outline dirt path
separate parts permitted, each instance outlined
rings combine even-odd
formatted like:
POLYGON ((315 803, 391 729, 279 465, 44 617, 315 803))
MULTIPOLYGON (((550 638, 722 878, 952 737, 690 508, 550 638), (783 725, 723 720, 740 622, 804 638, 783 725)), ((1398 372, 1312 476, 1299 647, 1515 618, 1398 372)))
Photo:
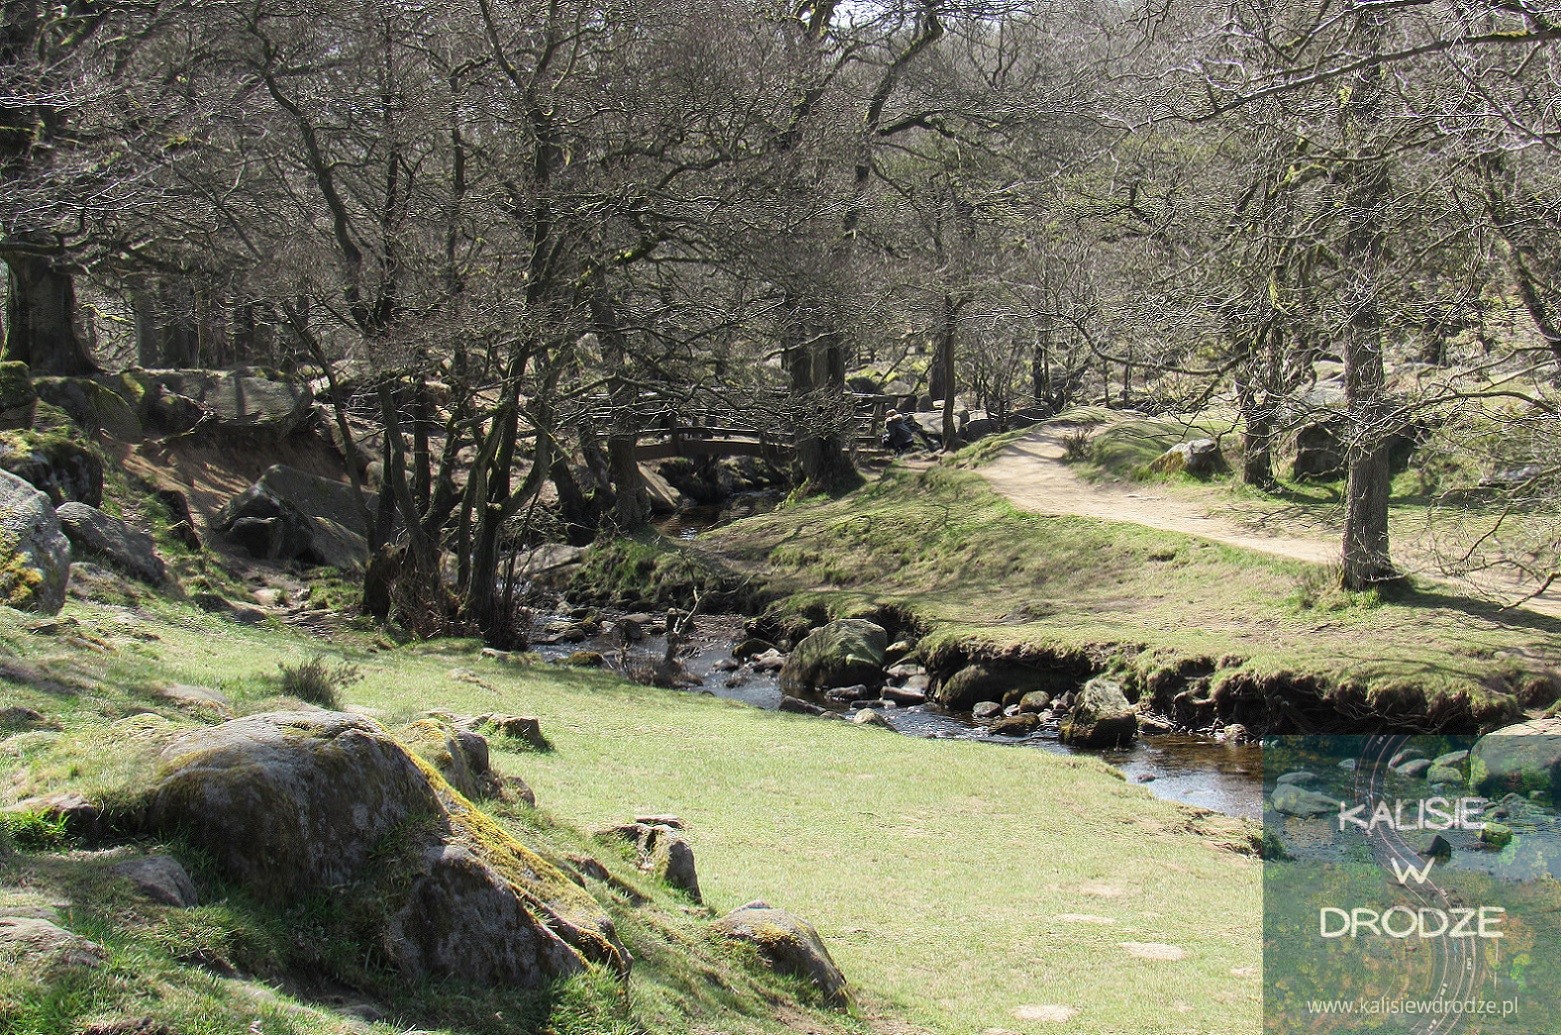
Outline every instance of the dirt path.
MULTIPOLYGON (((993 487, 1022 510, 1045 515, 1068 515, 1134 523, 1157 529, 1199 536, 1235 547, 1298 560, 1321 563, 1336 563, 1340 549, 1340 532, 1280 501, 1271 505, 1229 501, 1212 492, 1185 485, 1084 480, 1062 461, 1064 428, 1043 427, 1012 444, 980 471, 993 487)), ((1429 551, 1416 544, 1414 536, 1399 535, 1394 558, 1414 575, 1462 584, 1465 589, 1505 602, 1520 598, 1525 592, 1515 580, 1489 573, 1474 577, 1453 577, 1439 571, 1429 551)), ((1522 605, 1538 613, 1561 617, 1561 590, 1554 590, 1522 605)))

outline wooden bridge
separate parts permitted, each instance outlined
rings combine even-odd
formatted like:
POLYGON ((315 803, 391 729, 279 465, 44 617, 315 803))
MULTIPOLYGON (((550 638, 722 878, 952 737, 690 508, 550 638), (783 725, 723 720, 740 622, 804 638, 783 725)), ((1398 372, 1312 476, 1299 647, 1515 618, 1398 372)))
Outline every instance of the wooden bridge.
MULTIPOLYGON (((651 462, 680 457, 757 457, 773 463, 783 464, 791 462, 795 452, 794 438, 790 433, 725 424, 690 421, 686 424, 680 422, 671 427, 646 429, 637 435, 636 456, 641 462, 651 462)), ((849 446, 853 456, 864 458, 883 455, 880 439, 886 413, 900 401, 888 396, 854 395, 856 427, 849 446)))

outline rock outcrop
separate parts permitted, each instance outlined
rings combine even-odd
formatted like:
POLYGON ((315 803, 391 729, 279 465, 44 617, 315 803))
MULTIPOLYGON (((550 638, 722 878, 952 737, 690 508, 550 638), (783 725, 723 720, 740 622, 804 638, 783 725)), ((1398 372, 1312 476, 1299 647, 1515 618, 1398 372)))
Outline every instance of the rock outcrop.
POLYGON ((0 604, 19 609, 56 615, 64 604, 71 560, 70 545, 62 531, 49 498, 33 486, 15 475, 0 470, 0 604))
POLYGON ((849 1005, 851 998, 845 977, 835 963, 815 928, 806 921, 784 910, 775 908, 762 901, 755 901, 738 908, 715 923, 715 929, 726 937, 753 945, 763 960, 775 971, 810 981, 830 1005, 841 1008, 849 1005))
POLYGON ((54 505, 75 501, 96 507, 101 505, 103 497, 103 464, 94 452, 68 435, 53 432, 41 433, 23 431, 0 434, 0 470, 14 475, 46 494, 54 505))
POLYGON ((142 391, 141 416, 147 426, 168 433, 186 433, 202 429, 230 439, 263 443, 278 443, 305 425, 313 416, 313 395, 307 386, 285 383, 252 368, 230 371, 182 370, 132 371, 142 391))
POLYGON ((151 794, 147 823, 154 832, 181 831, 261 902, 287 903, 332 888, 382 919, 380 942, 408 977, 533 985, 578 971, 590 960, 627 972, 631 960, 600 905, 558 868, 519 843, 452 789, 438 773, 369 720, 355 715, 318 711, 255 715, 179 736, 162 749, 162 777, 151 794))
POLYGON ((151 536, 130 528, 122 521, 85 504, 72 502, 60 505, 55 512, 62 530, 74 547, 73 556, 79 559, 101 558, 128 575, 154 586, 163 585, 167 580, 167 568, 157 553, 151 536))
MULTIPOLYGON (((352 486, 318 477, 281 464, 269 468, 258 481, 229 502, 213 520, 213 528, 259 559, 297 560, 349 570, 363 568, 368 558, 367 526, 363 510, 356 505, 352 486)), ((365 496, 365 506, 373 506, 365 496)))
POLYGON ((817 629, 801 640, 783 665, 780 675, 781 688, 789 694, 863 684, 875 685, 882 682, 889 640, 885 628, 864 620, 837 620, 817 629))

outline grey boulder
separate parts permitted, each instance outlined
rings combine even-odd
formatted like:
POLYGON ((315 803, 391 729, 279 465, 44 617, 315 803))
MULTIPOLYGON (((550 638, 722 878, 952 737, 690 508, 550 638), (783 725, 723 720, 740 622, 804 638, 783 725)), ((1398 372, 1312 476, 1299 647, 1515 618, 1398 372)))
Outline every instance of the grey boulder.
POLYGON ((785 910, 775 908, 762 901, 754 901, 737 909, 715 922, 715 930, 724 936, 754 946, 763 960, 776 972, 803 979, 814 985, 829 1005, 843 1008, 852 1001, 846 980, 814 927, 806 921, 785 910))
POLYGON ((21 478, 0 470, 0 604, 23 610, 57 614, 65 602, 70 563, 70 544, 62 531, 49 497, 21 478))
POLYGON ((78 555, 100 558, 132 577, 155 587, 167 582, 167 567, 157 554, 154 542, 149 535, 130 528, 122 521, 83 503, 68 502, 60 505, 55 512, 64 533, 76 549, 78 555))

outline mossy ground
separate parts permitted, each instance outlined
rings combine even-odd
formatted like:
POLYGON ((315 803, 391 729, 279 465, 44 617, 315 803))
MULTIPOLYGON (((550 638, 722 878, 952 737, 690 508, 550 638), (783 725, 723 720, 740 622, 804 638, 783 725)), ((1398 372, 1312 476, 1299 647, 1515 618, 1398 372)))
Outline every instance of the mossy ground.
POLYGON ((1215 689, 1238 680, 1254 686, 1305 680, 1369 709, 1359 721, 1373 721, 1373 715, 1472 714, 1481 723, 1503 721, 1554 698, 1552 672, 1561 659, 1561 620, 1461 597, 1433 585, 1391 595, 1334 593, 1327 586, 1327 569, 1131 524, 1020 513, 975 475, 945 464, 924 471, 893 468, 872 486, 845 499, 807 502, 773 515, 751 519, 718 533, 716 545, 738 564, 767 565, 775 584, 793 594, 783 607, 824 609, 842 615, 889 606, 914 614, 928 630, 923 657, 954 645, 996 653, 1021 651, 1090 659, 1098 669, 1116 668, 1143 679, 1190 664, 1213 668, 1215 689))
MULTIPOLYGON (((495 737, 494 764, 533 786, 543 808, 490 804, 495 821, 546 857, 594 851, 585 831, 651 812, 676 812, 687 820, 709 913, 648 880, 625 859, 604 858, 614 877, 652 900, 648 909, 606 893, 618 931, 637 959, 626 1000, 598 978, 568 985, 546 1002, 454 987, 400 988, 384 975, 354 974, 394 1017, 378 1027, 347 1019, 326 1000, 347 991, 293 978, 310 945, 329 956, 313 972, 351 974, 328 903, 307 903, 292 911, 262 910, 196 867, 208 905, 186 913, 148 907, 93 873, 90 858, 50 852, 15 855, 3 864, 7 891, 70 899, 67 926, 108 943, 117 963, 97 976, 41 986, 0 977, 0 1004, 15 1031, 74 1031, 87 1017, 155 1014, 190 1032, 242 1032, 257 1018, 266 1032, 388 1030, 413 1024, 442 1031, 550 1030, 559 1032, 840 1030, 1043 1031, 1020 1017, 1021 1006, 1057 1004, 1078 1008, 1080 1029, 1106 1033, 1256 1031, 1259 1015, 1259 865, 1224 845, 1247 840, 1241 829, 1210 837, 1209 822, 1151 796, 1094 760, 964 743, 914 740, 875 730, 755 710, 701 696, 632 686, 604 674, 483 660, 471 641, 389 649, 350 631, 333 648, 363 671, 344 696, 392 729, 431 708, 538 715, 555 750, 537 753, 495 737), (752 955, 710 938, 708 919, 758 897, 815 923, 865 1006, 857 1020, 815 1011, 795 984, 765 976, 752 955), (1187 952, 1180 962, 1137 960, 1122 942, 1171 942, 1187 952)), ((154 694, 163 683, 201 684, 227 693, 240 713, 278 707, 277 660, 319 651, 319 642, 296 630, 231 624, 187 607, 161 603, 137 610, 72 603, 75 640, 33 635, 26 617, 0 611, 0 672, 8 698, 56 717, 65 733, 25 732, 0 742, 0 784, 6 801, 61 787, 132 795, 150 779, 150 760, 128 736, 106 734, 106 722, 143 709, 182 723, 214 720, 182 712, 154 694)))

